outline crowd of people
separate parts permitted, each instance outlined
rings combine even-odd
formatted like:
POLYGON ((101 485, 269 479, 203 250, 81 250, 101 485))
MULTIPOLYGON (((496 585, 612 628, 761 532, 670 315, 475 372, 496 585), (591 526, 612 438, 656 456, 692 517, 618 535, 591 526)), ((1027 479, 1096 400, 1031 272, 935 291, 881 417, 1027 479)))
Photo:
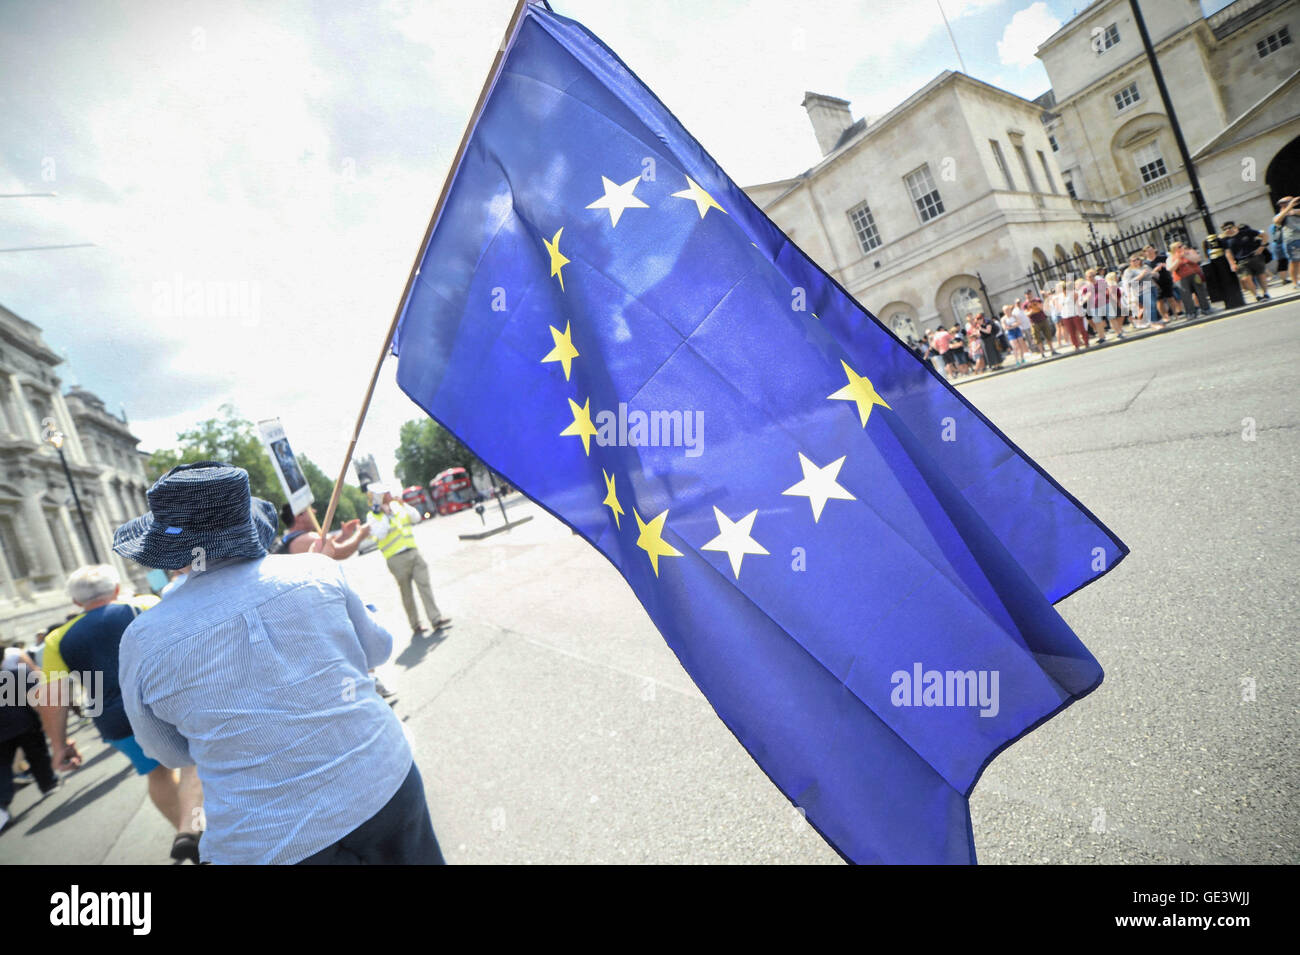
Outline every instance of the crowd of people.
MULTIPOLYGON (((914 352, 950 380, 1001 368, 1009 361, 1018 366, 1034 358, 1045 358, 1125 338, 1127 332, 1155 328, 1213 313, 1201 254, 1189 244, 1175 240, 1166 254, 1149 245, 1130 257, 1124 269, 1089 268, 1080 276, 1037 290, 1031 288, 992 319, 981 311, 968 314, 965 322, 927 331, 922 341, 908 341, 914 352)), ((1277 283, 1296 285, 1300 263, 1300 197, 1284 197, 1267 235, 1243 223, 1225 222, 1221 234, 1225 257, 1244 290, 1260 302, 1270 300, 1269 262, 1278 261, 1277 283)))
POLYGON ((149 798, 175 831, 170 856, 175 863, 436 864, 443 862, 408 739, 373 671, 392 653, 393 638, 349 583, 340 564, 372 535, 398 584, 415 640, 452 624, 436 606, 407 508, 385 488, 374 487, 366 526, 350 521, 336 534, 316 534, 312 515, 285 510, 285 535, 279 538, 275 505, 250 495, 247 471, 211 461, 169 470, 148 492, 150 511, 116 529, 113 550, 141 565, 173 574, 160 596, 124 593, 118 572, 110 565, 86 565, 68 576, 68 594, 80 611, 41 635, 34 650, 6 649, 0 700, 0 836, 9 823, 18 751, 44 799, 83 761, 69 730, 69 710, 88 716, 104 741, 147 779, 149 798), (412 590, 418 590, 430 623, 421 624, 412 590))

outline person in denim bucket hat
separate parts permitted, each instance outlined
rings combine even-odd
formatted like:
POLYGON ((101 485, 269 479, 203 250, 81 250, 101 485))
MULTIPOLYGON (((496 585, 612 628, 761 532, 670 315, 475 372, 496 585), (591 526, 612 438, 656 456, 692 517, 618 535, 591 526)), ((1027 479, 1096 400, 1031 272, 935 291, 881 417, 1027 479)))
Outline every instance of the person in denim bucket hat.
POLYGON ((375 690, 370 670, 387 660, 394 642, 346 580, 341 564, 322 554, 268 554, 277 523, 274 506, 250 495, 247 471, 215 461, 172 468, 147 493, 152 512, 117 528, 114 550, 150 568, 189 568, 188 581, 127 627, 120 646, 120 681, 124 706, 143 752, 168 767, 195 765, 203 786, 206 826, 200 849, 203 861, 222 864, 437 864, 443 861, 429 816, 423 785, 401 723, 375 690))
POLYGON ((248 474, 246 470, 211 460, 173 467, 147 491, 150 512, 116 528, 112 549, 146 567, 167 570, 183 569, 201 558, 204 565, 231 559, 265 557, 277 532, 278 515, 273 503, 251 496, 248 474))

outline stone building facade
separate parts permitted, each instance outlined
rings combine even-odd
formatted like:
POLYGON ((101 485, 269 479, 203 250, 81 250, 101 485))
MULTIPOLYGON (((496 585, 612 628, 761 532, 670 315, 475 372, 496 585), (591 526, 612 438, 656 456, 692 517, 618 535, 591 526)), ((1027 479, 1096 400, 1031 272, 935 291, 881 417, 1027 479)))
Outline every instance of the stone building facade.
MULTIPOLYGON (((803 102, 824 158, 796 177, 749 187, 746 193, 820 265, 904 339, 981 309, 994 313, 1026 288, 1026 269, 1085 254, 1088 244, 1172 214, 1188 213, 1183 225, 1194 242, 1205 233, 1127 0, 1096 0, 1038 48, 1053 88, 1032 102, 956 71, 943 73, 882 117, 854 120, 845 100, 808 92, 803 102)), ((1195 0, 1146 1, 1143 15, 1215 222, 1231 219, 1263 228, 1272 218, 1270 197, 1300 193, 1300 80, 1295 38, 1300 0, 1239 0, 1206 19, 1195 0)))
POLYGON ((802 248, 901 337, 918 337, 924 330, 961 321, 973 310, 987 311, 1024 290, 1026 262, 1040 249, 1066 245, 1089 233, 1082 209, 1066 193, 1060 168, 1050 148, 1039 105, 959 72, 946 71, 884 116, 854 122, 846 101, 809 92, 803 101, 825 156, 819 164, 794 178, 747 188, 746 192, 802 248))
MULTIPOLYGON (((1300 190, 1300 0, 1240 0, 1205 18, 1196 0, 1146 0, 1141 9, 1171 101, 1215 223, 1233 219, 1263 229, 1277 212, 1269 190, 1278 198, 1300 190)), ((1097 0, 1038 47, 1037 54, 1051 79, 1045 122, 1069 189, 1081 200, 1097 204, 1120 228, 1193 208, 1188 177, 1128 0, 1097 0)), ((1197 241, 1206 234, 1199 217, 1188 216, 1189 231, 1197 241)))
POLYGON ((145 590, 144 569, 111 553, 112 528, 147 509, 147 478, 143 458, 125 420, 107 412, 99 398, 77 387, 64 394, 56 369, 63 359, 44 343, 39 328, 0 305, 0 641, 30 641, 35 633, 74 610, 63 589, 69 572, 92 561, 92 547, 101 560, 115 565, 125 580, 145 590), (56 430, 64 435, 62 450, 89 528, 88 540, 56 449, 43 438, 56 430))

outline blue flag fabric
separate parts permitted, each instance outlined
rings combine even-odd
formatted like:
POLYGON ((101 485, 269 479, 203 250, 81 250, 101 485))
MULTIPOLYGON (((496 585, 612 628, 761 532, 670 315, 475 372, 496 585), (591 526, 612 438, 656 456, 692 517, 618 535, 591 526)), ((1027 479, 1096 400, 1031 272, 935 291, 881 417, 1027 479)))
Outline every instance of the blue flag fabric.
MULTIPOLYGON (((976 860, 967 799, 983 768, 1001 749, 1101 683, 1103 671, 1051 604, 1106 572, 1128 552, 1122 543, 813 263, 738 188, 633 73, 580 24, 531 6, 511 42, 419 266, 393 341, 399 387, 492 467, 597 547, 623 575, 671 648, 722 719, 770 778, 843 857, 855 862, 970 863, 976 860)), ((580 596, 583 581, 555 581, 580 596)))

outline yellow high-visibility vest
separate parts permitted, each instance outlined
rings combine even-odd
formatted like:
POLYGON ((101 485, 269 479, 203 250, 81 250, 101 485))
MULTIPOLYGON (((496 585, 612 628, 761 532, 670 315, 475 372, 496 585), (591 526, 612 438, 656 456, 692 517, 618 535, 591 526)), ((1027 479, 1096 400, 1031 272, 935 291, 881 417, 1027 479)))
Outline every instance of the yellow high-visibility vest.
POLYGON ((389 523, 389 532, 378 544, 380 551, 384 558, 388 559, 400 552, 407 549, 416 547, 411 519, 407 514, 400 512, 395 515, 387 515, 389 523))

